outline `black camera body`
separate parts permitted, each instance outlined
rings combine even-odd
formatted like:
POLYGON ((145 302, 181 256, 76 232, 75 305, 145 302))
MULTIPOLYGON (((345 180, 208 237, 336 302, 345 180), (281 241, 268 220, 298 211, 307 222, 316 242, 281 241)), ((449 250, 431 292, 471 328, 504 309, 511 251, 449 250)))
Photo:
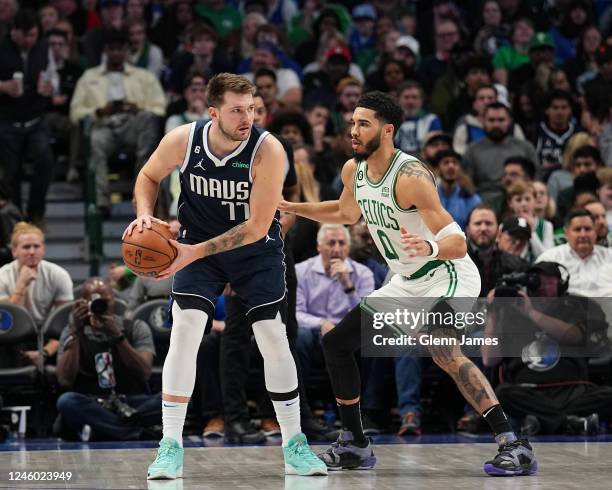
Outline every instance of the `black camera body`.
POLYGON ((137 410, 126 403, 124 395, 119 395, 114 392, 105 398, 98 398, 98 403, 104 408, 118 415, 123 419, 129 419, 137 413, 137 410))
POLYGON ((504 274, 495 285, 495 297, 519 297, 519 289, 526 288, 528 294, 537 291, 540 286, 540 278, 537 272, 513 272, 515 273, 504 274))
POLYGON ((88 304, 90 314, 97 316, 101 316, 107 313, 109 308, 109 303, 107 299, 103 298, 100 294, 95 293, 91 295, 91 298, 88 304))

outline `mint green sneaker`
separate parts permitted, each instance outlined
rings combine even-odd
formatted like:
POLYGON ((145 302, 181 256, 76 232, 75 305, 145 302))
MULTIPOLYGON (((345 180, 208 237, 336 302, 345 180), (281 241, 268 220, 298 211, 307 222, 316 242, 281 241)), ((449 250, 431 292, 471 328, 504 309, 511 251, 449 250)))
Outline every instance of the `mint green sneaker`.
POLYGON ((324 462, 314 454, 308 445, 306 437, 302 432, 292 437, 287 447, 283 447, 283 451, 285 464, 285 474, 306 476, 315 475, 327 475, 327 468, 324 462))
POLYGON ((160 442, 158 452, 155 461, 149 466, 147 478, 149 480, 162 479, 173 480, 177 478, 181 478, 183 474, 183 465, 184 449, 180 447, 178 443, 174 438, 164 437, 160 442))

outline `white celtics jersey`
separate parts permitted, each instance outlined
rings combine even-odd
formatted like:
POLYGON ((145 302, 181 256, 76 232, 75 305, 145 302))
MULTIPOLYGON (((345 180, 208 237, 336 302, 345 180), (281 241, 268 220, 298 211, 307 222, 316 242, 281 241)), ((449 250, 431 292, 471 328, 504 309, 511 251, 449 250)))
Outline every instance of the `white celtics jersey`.
POLYGON ((438 260, 424 257, 418 257, 410 258, 407 252, 402 249, 405 245, 401 242, 400 227, 404 227, 409 232, 419 234, 423 239, 433 240, 435 236, 425 224, 418 211, 414 206, 409 209, 402 209, 397 202, 394 191, 399 169, 407 162, 427 171, 435 183, 435 177, 424 164, 414 157, 397 149, 395 155, 385 174, 378 183, 371 182, 367 175, 367 161, 358 161, 354 183, 354 193, 370 232, 371 236, 393 272, 408 277, 421 269, 426 263, 438 260))

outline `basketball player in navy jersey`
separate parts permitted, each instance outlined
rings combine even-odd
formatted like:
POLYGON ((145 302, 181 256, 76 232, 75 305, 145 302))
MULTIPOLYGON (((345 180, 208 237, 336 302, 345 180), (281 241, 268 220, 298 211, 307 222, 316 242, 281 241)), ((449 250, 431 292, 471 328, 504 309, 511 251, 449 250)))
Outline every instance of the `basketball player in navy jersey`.
POLYGON ((267 132, 253 127, 255 86, 243 77, 222 72, 211 79, 208 86, 209 122, 199 121, 179 127, 167 134, 137 177, 135 191, 137 217, 126 229, 125 236, 151 226, 152 221, 163 223, 152 215, 160 182, 179 165, 181 189, 177 214, 181 225, 178 241, 171 241, 179 252, 172 264, 157 277, 161 279, 174 275, 172 294, 173 325, 169 351, 164 364, 162 383, 163 436, 156 459, 148 469, 148 479, 174 479, 183 475, 182 431, 188 403, 194 387, 197 353, 208 319, 212 317, 215 300, 227 282, 249 308, 247 312, 259 348, 263 356, 266 387, 272 400, 281 431, 286 474, 323 475, 327 473, 326 467, 309 448, 305 436, 301 433, 297 374, 278 307, 285 296, 285 286, 281 228, 278 219, 277 205, 281 197, 286 157, 281 143, 267 132))

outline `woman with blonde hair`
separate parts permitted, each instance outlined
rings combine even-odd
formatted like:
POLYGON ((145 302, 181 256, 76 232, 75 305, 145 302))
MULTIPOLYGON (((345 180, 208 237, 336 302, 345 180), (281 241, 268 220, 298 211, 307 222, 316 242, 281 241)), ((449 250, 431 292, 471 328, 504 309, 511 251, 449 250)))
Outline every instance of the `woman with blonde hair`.
POLYGON ((562 158, 562 168, 554 171, 550 176, 547 182, 548 191, 550 198, 556 201, 560 193, 565 189, 572 187, 573 183, 572 169, 573 163, 573 157, 576 150, 581 147, 586 146, 596 146, 593 136, 586 132, 580 132, 573 135, 568 141, 563 151, 562 158))

